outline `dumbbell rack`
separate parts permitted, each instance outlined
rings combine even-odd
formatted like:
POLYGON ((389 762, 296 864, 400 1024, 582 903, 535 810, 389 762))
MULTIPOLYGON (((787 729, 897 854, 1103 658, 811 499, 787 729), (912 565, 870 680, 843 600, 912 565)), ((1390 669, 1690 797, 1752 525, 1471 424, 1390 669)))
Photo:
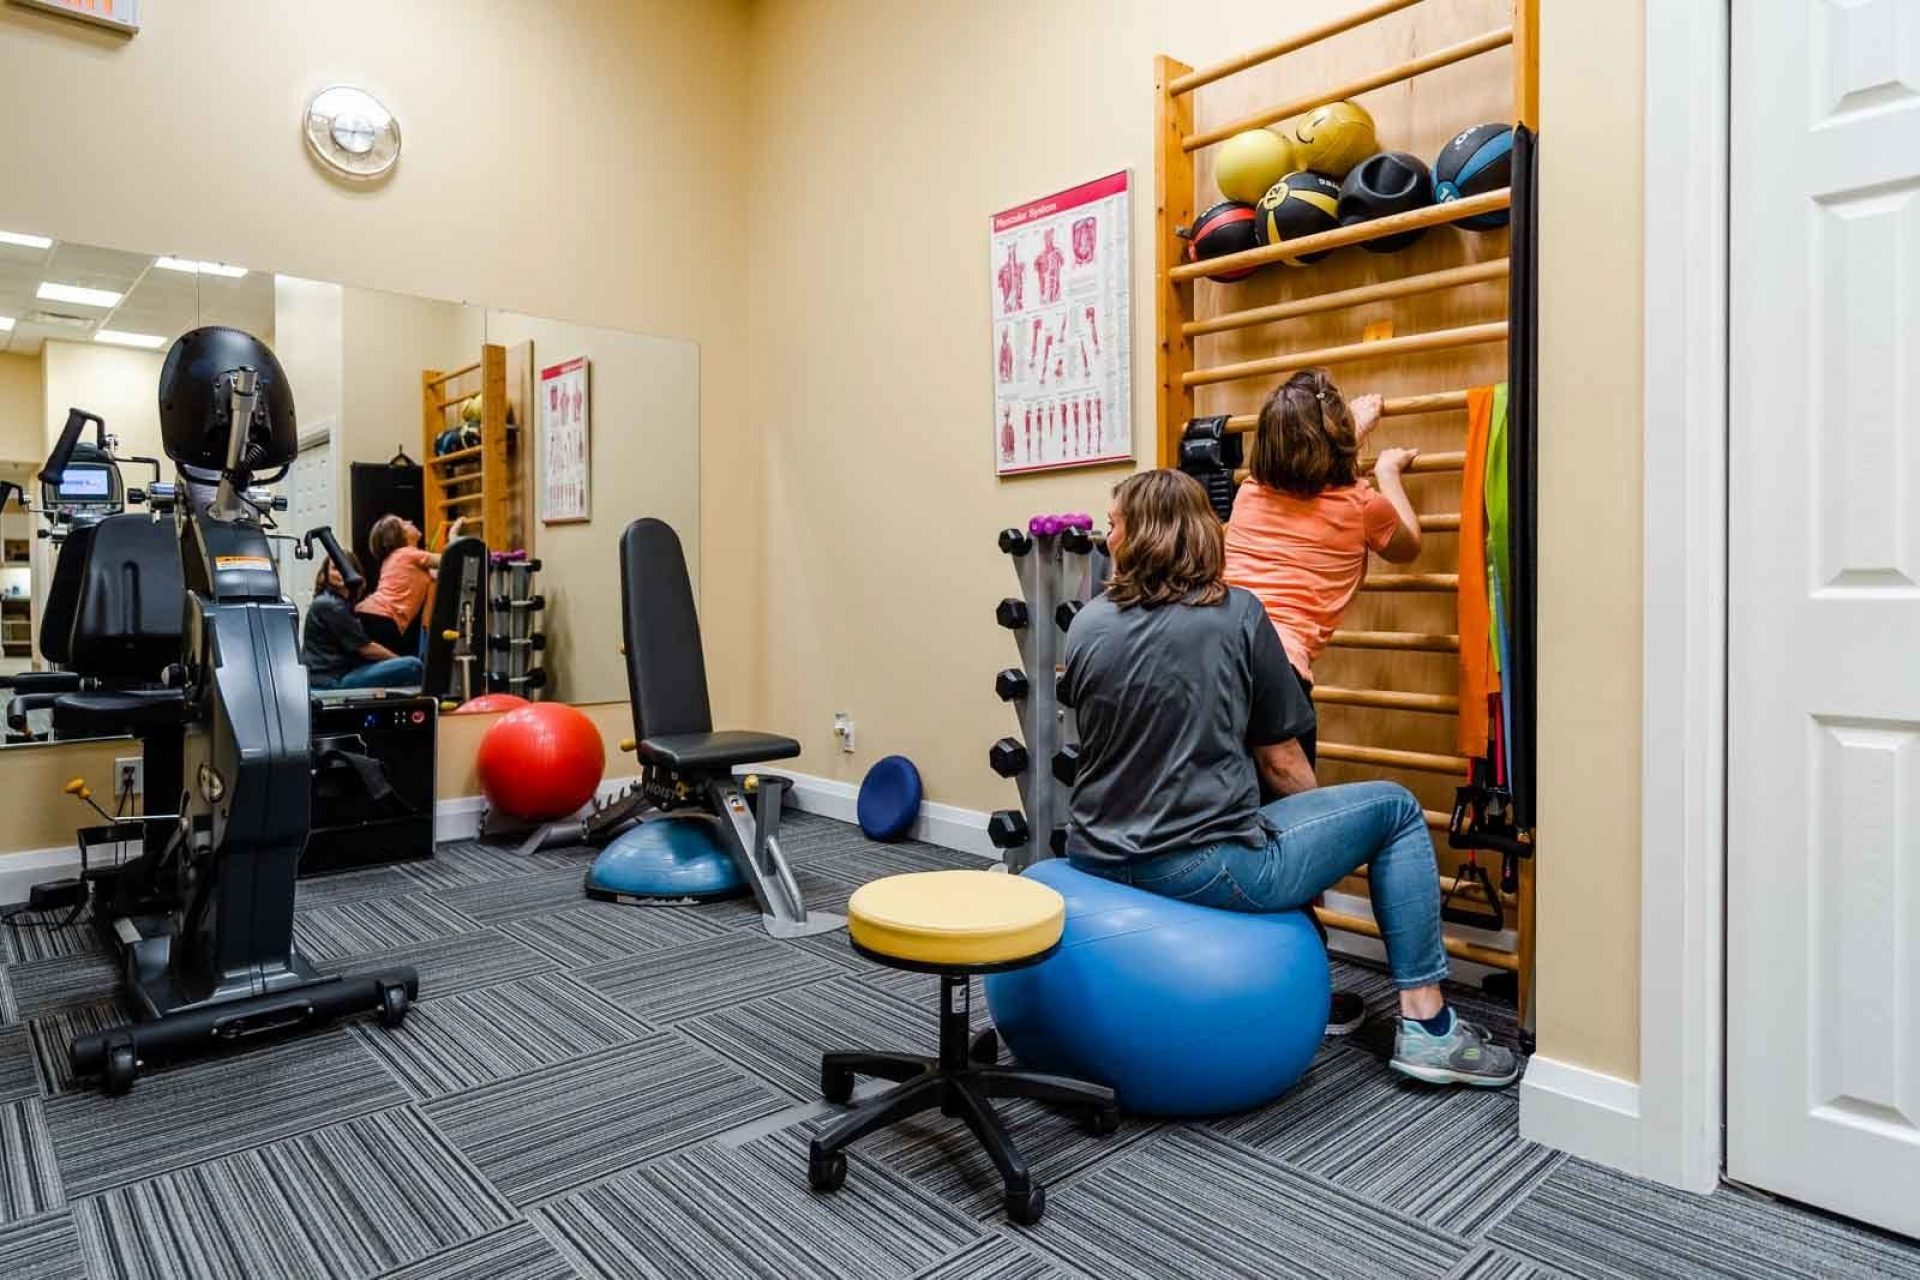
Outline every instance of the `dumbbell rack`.
POLYGON ((541 565, 538 559, 496 555, 491 565, 488 605, 488 688, 537 700, 547 683, 547 673, 536 661, 536 655, 545 649, 546 635, 534 623, 545 607, 544 596, 532 590, 541 565))
POLYGON ((1081 607, 1104 588, 1110 567, 1103 539, 1093 533, 1090 516, 1034 517, 1027 529, 1009 528, 999 534, 999 548, 1011 558, 1021 586, 1021 596, 1003 598, 996 608, 996 623, 1016 636, 1022 665, 1003 669, 995 677, 996 695, 1016 710, 1021 737, 1003 737, 989 747, 988 764, 995 773, 1019 784, 1022 808, 995 811, 989 819, 989 836, 1011 870, 1018 871, 1046 857, 1064 855, 1068 800, 1078 764, 1078 736, 1071 711, 1060 704, 1056 682, 1063 665, 1066 633, 1081 607))

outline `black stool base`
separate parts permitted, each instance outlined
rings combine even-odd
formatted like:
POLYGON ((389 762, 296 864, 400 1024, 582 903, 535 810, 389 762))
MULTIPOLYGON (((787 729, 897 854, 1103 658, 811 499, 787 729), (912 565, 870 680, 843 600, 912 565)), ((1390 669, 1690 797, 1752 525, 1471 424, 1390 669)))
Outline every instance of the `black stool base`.
POLYGON ((846 1177, 845 1148, 862 1137, 932 1109, 964 1120, 1004 1180, 1007 1216, 1021 1225, 1033 1225, 1044 1212, 1044 1188, 1032 1180, 1024 1157, 1012 1143, 990 1099, 1030 1099, 1080 1109, 1091 1133, 1108 1134, 1118 1128, 1119 1114, 1112 1089, 1071 1078, 997 1065, 998 1035, 990 1029, 969 1041, 967 975, 942 973, 941 1056, 931 1057, 889 1052, 836 1052, 822 1055, 822 1096, 835 1104, 850 1101, 856 1075, 896 1082, 895 1087, 853 1109, 813 1139, 809 1151, 809 1182, 817 1192, 836 1191, 846 1177))

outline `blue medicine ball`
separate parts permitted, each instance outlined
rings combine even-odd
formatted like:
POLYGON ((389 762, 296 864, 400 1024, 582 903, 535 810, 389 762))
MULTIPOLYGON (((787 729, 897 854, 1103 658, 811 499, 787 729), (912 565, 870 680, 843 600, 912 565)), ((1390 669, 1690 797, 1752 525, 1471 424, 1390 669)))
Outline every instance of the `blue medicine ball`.
MULTIPOLYGON (((1456 135, 1442 149, 1431 168, 1435 202, 1445 203, 1511 186, 1513 127, 1501 122, 1493 122, 1472 127, 1456 135)), ((1484 231, 1507 226, 1510 211, 1503 209, 1462 219, 1455 224, 1465 229, 1484 231)))
POLYGON ((1257 1107, 1279 1096, 1307 1070, 1324 1038, 1330 996, 1329 967, 1323 944, 1305 913, 1249 914, 1196 906, 1127 887, 1075 870, 1063 858, 1040 862, 1024 873, 1058 890, 1066 900, 1066 925, 1059 950, 1040 964, 986 978, 986 997, 1002 1039, 1022 1065, 1104 1083, 1115 1089, 1120 1105, 1131 1113, 1177 1117, 1218 1115, 1257 1107))
POLYGON ((674 815, 647 820, 616 837, 598 856, 585 875, 586 894, 594 899, 630 903, 665 904, 707 901, 736 897, 749 889, 712 816, 674 815))
POLYGON ((923 795, 921 778, 915 765, 904 756, 894 755, 883 758, 870 768, 862 782, 857 801, 857 819, 862 832, 871 840, 890 842, 903 838, 911 832, 918 815, 923 795))

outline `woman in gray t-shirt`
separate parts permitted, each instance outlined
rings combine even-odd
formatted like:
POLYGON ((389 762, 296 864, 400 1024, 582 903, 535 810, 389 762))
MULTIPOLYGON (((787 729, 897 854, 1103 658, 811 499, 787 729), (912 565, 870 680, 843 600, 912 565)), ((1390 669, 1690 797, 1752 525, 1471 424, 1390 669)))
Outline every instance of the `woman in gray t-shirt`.
POLYGON ((1439 885, 1434 853, 1419 802, 1398 783, 1373 782, 1318 788, 1303 742, 1314 729, 1314 710, 1258 600, 1222 582, 1223 533, 1198 482, 1176 471, 1155 469, 1132 476, 1115 489, 1107 541, 1115 569, 1104 595, 1079 612, 1068 634, 1061 698, 1077 712, 1081 754, 1070 806, 1068 856, 1079 869, 1155 893, 1211 907, 1254 912, 1299 909, 1362 865, 1369 866, 1369 891, 1401 1002, 1393 1069, 1428 1082, 1501 1087, 1518 1078, 1518 1060, 1446 1005, 1439 984, 1449 971, 1441 937, 1439 885), (1280 798, 1261 805, 1261 784, 1280 798))

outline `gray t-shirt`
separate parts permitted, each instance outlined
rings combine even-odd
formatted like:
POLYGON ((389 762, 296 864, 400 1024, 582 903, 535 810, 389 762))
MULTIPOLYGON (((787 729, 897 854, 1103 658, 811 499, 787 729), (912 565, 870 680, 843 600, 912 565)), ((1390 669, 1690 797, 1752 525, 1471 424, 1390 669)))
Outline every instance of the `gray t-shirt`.
POLYGON ((1315 711, 1258 599, 1234 587, 1219 605, 1118 608, 1101 596, 1077 615, 1067 636, 1061 697, 1077 714, 1081 755, 1070 803, 1069 856, 1084 862, 1122 864, 1228 841, 1258 847, 1268 835, 1259 811, 1260 785, 1250 748, 1302 738, 1315 728, 1315 711))

